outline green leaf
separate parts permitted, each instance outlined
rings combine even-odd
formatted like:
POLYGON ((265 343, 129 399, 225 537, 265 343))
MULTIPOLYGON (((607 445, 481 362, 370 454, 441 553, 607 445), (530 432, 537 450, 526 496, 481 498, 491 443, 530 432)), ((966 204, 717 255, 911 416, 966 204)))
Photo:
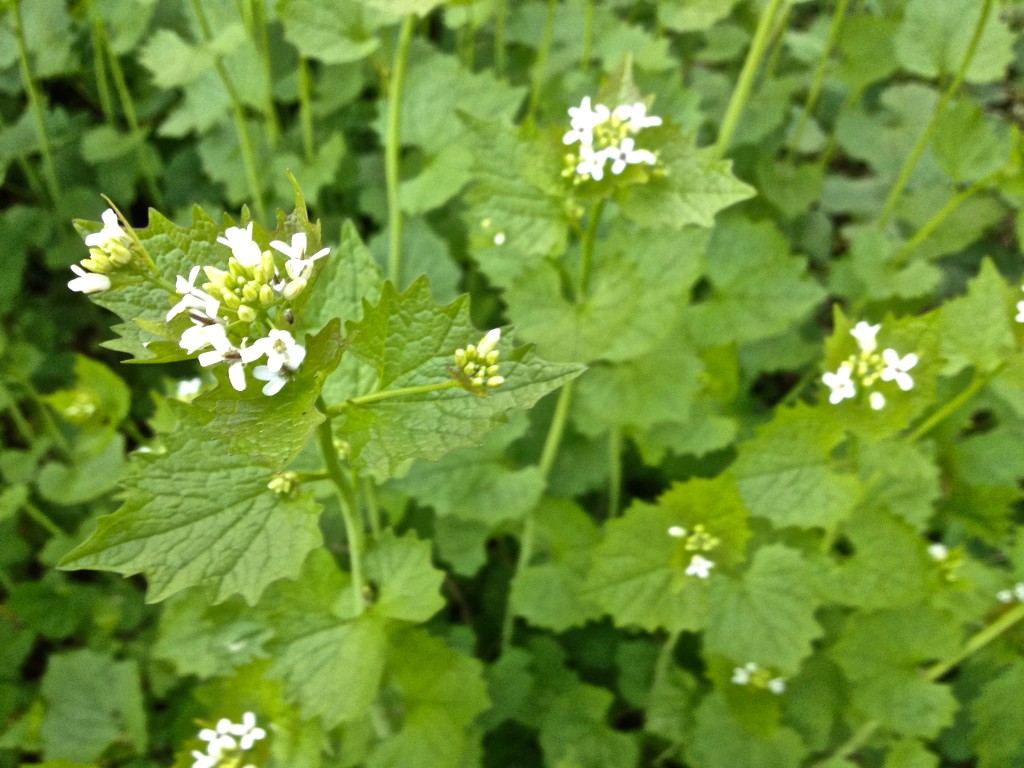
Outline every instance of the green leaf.
POLYGON ((971 743, 976 751, 979 768, 1017 768, 1021 763, 1020 757, 1024 752, 1024 699, 1019 694, 1024 688, 1024 661, 1018 660, 986 684, 980 696, 971 703, 970 708, 972 724, 971 743))
POLYGON ((480 662, 463 656, 446 646, 441 639, 432 637, 417 629, 407 629, 393 636, 388 655, 388 684, 397 689, 402 699, 389 714, 401 723, 398 731, 378 742, 367 764, 372 768, 456 768, 464 763, 476 743, 471 724, 490 704, 480 662))
POLYGON ((720 654, 740 664, 752 661, 790 675, 796 672, 802 660, 810 654, 813 640, 822 635, 822 630, 813 617, 819 601, 814 584, 816 573, 799 552, 781 545, 762 546, 754 555, 750 566, 738 579, 727 577, 713 581, 704 643, 705 653, 720 654))
POLYGON ((984 259, 977 275, 969 284, 966 295, 946 302, 941 309, 939 326, 942 343, 942 355, 948 361, 943 373, 952 375, 971 365, 980 373, 992 372, 1019 348, 1011 327, 1012 303, 1008 286, 990 259, 984 259))
POLYGON ((122 434, 114 434, 102 450, 94 455, 72 455, 70 465, 55 461, 44 464, 40 469, 37 479, 37 486, 41 495, 48 500, 61 505, 77 504, 97 498, 109 492, 116 486, 125 470, 125 440, 122 434))
POLYGON ((732 475, 723 475, 711 480, 697 479, 676 485, 660 498, 656 507, 637 501, 622 516, 608 523, 605 538, 594 550, 585 595, 603 608, 618 626, 637 625, 649 631, 664 628, 672 632, 701 629, 707 620, 708 588, 721 578, 719 571, 731 568, 743 561, 749 532, 746 523, 746 514, 732 475), (694 553, 686 548, 686 540, 669 535, 669 527, 680 526, 691 532, 699 524, 705 526, 707 533, 720 540, 718 546, 701 554, 716 563, 707 580, 686 573, 694 553))
POLYGON ((939 768, 939 757, 930 751, 919 741, 911 739, 905 739, 897 742, 889 749, 883 768, 939 768))
POLYGON ((711 284, 710 294, 706 300, 689 308, 686 313, 690 327, 699 328, 701 343, 708 346, 733 342, 747 342, 776 335, 802 322, 825 297, 825 292, 807 275, 804 261, 791 255, 787 241, 781 232, 768 222, 755 223, 741 217, 729 217, 722 220, 712 233, 707 253, 707 277, 711 284))
POLYGON ((767 518, 777 527, 831 528, 848 515, 857 501, 860 488, 854 476, 836 472, 830 459, 831 452, 844 438, 845 432, 839 420, 825 418, 820 412, 803 405, 779 411, 771 422, 759 428, 754 439, 742 445, 734 469, 742 496, 752 515, 767 518))
POLYGON ((444 578, 444 572, 433 567, 430 541, 419 541, 414 533, 398 538, 392 531, 387 531, 367 550, 365 564, 367 578, 378 588, 373 610, 375 614, 395 619, 413 622, 425 622, 445 605, 445 599, 438 593, 444 578))
POLYGON ((586 766, 590 768, 626 768, 637 765, 639 750, 637 735, 614 730, 607 724, 608 712, 614 697, 610 691, 592 685, 578 684, 553 700, 543 718, 539 738, 547 766, 586 766))
POLYGON ((319 60, 327 64, 339 64, 361 60, 378 49, 379 41, 368 21, 362 3, 354 0, 282 0, 278 4, 278 13, 284 28, 285 39, 292 43, 303 56, 319 60))
POLYGON ((918 532, 923 531, 934 511, 934 505, 942 494, 940 472, 928 447, 918 443, 912 444, 895 439, 872 443, 861 443, 857 455, 858 472, 863 483, 864 505, 888 509, 908 523, 918 532))
POLYGON ((658 18, 662 25, 677 32, 700 31, 706 31, 730 14, 736 0, 670 0, 657 5, 658 18))
POLYGON ((124 505, 115 514, 99 518, 97 530, 62 560, 61 567, 73 570, 92 568, 125 574, 145 573, 149 581, 148 601, 155 602, 192 585, 211 587, 217 603, 237 592, 252 605, 272 580, 296 577, 306 556, 321 540, 317 522, 319 508, 306 493, 291 500, 267 488, 273 470, 236 451, 231 441, 205 430, 200 410, 173 403, 179 422, 175 432, 165 437, 163 453, 134 453, 124 484, 128 489, 124 505))
POLYGON ((444 4, 447 0, 364 0, 368 6, 395 16, 401 16, 416 15, 421 17, 425 16, 438 7, 444 4))
POLYGON ((588 515, 578 506, 567 500, 545 499, 532 514, 535 520, 537 541, 533 554, 543 556, 544 562, 533 562, 518 571, 513 581, 510 599, 516 615, 523 617, 532 625, 562 632, 573 626, 579 626, 600 615, 600 611, 593 601, 585 596, 585 585, 593 548, 600 538, 596 527, 588 515))
POLYGON ((1010 136, 1003 123, 988 117, 979 105, 967 100, 960 100, 943 113, 937 122, 932 146, 937 160, 953 181, 960 182, 977 180, 993 174, 1006 166, 1010 159, 1011 144, 1010 136))
POLYGON ((753 736, 738 723, 730 712, 722 693, 713 693, 706 697, 697 709, 693 739, 687 750, 688 759, 704 768, 761 768, 770 765, 774 768, 796 768, 800 765, 806 749, 797 733, 789 728, 781 727, 769 738, 763 739, 753 736))
POLYGON ((833 63, 836 77, 855 88, 866 86, 889 77, 899 68, 894 43, 894 33, 898 25, 896 20, 872 14, 851 14, 843 19, 838 44, 839 50, 842 54, 840 61, 833 63))
POLYGON ((155 31, 150 37, 141 52, 139 59, 142 64, 150 73, 156 85, 162 88, 172 88, 192 83, 214 67, 215 59, 213 52, 202 47, 191 44, 171 29, 165 28, 155 31))
MULTIPOLYGON (((904 67, 914 73, 930 79, 950 77, 959 70, 981 17, 982 5, 970 0, 949 0, 937 6, 929 0, 909 0, 903 19, 894 41, 897 56, 904 67)), ((972 83, 984 83, 1002 79, 1013 58, 1012 48, 1014 36, 999 13, 989 13, 982 35, 965 74, 965 81, 972 83)))
POLYGON ((851 705, 861 718, 879 720, 886 729, 910 736, 934 738, 941 729, 951 724, 957 703, 948 686, 928 681, 919 671, 920 663, 950 657, 960 649, 961 633, 949 616, 933 609, 919 607, 902 610, 893 610, 851 617, 831 653, 851 683, 851 705))
MULTIPOLYGON (((506 383, 480 397, 456 388, 379 400, 364 405, 350 400, 336 421, 336 431, 351 444, 353 462, 379 476, 393 475, 407 458, 435 459, 456 448, 477 443, 502 420, 509 409, 530 407, 540 398, 580 374, 580 366, 550 364, 533 357, 528 348, 510 349, 506 338, 498 344, 500 372, 506 383)), ((449 370, 454 364, 454 351, 478 342, 482 335, 470 324, 466 296, 444 307, 434 303, 427 280, 421 278, 400 295, 388 282, 377 305, 365 307, 363 319, 346 325, 352 339, 349 352, 376 370, 376 379, 371 392, 439 384, 453 381, 449 370)), ((353 390, 348 397, 364 394, 353 390)))
POLYGON ((41 692, 47 708, 41 727, 44 756, 47 760, 67 760, 85 762, 95 760, 114 742, 127 742, 136 753, 145 754, 147 742, 146 721, 138 666, 133 660, 116 661, 111 655, 84 649, 51 656, 43 679, 41 692))

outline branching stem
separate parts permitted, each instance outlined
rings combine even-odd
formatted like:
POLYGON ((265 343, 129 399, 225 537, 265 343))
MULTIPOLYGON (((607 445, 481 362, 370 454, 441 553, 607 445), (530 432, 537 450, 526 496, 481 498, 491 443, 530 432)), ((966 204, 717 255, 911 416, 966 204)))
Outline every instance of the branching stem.
POLYGON ((460 383, 454 380, 442 382, 380 391, 365 395, 352 398, 338 405, 325 408, 324 412, 329 419, 336 417, 352 406, 358 406, 367 405, 390 399, 447 390, 459 387, 460 383))
POLYGON ((399 197, 400 170, 399 165, 401 142, 400 130, 401 122, 401 105, 404 82, 416 17, 410 14, 402 22, 388 89, 388 117, 385 150, 385 175, 388 205, 388 233, 389 237, 388 268, 389 279, 397 288, 401 288, 402 256, 402 231, 403 223, 399 197))
POLYGON ((1004 364, 986 374, 976 375, 968 387, 952 398, 946 401, 941 407, 925 420, 907 437, 907 441, 911 443, 918 441, 929 433, 953 413, 959 409, 998 375, 1003 368, 1004 364))

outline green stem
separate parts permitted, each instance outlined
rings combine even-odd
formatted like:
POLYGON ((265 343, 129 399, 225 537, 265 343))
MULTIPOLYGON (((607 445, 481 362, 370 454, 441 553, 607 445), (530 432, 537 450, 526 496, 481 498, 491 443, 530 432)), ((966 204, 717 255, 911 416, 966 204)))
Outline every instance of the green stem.
POLYGON ((1005 364, 1001 364, 994 370, 986 374, 976 376, 968 387, 951 399, 946 401, 942 406, 923 422, 907 437, 907 441, 911 443, 918 441, 925 436, 952 414, 968 402, 976 393, 982 389, 1001 372, 1005 364))
POLYGON ((614 426, 609 433, 609 456, 610 470, 609 487, 608 518, 617 517, 621 503, 623 473, 622 461, 623 441, 623 432, 621 426, 614 426))
POLYGON ((648 701, 652 698, 654 693, 663 685, 671 663, 674 650, 682 633, 681 631, 674 631, 669 636, 660 651, 656 661, 654 678, 648 696, 648 701))
POLYGON ((815 108, 822 89, 833 49, 837 41, 849 4, 850 0, 839 0, 838 4, 832 18, 829 32, 824 49, 818 62, 812 82, 801 114, 787 151, 787 160, 791 159, 793 155, 798 149, 805 129, 815 108))
POLYGON ((304 156, 307 162, 312 162, 315 156, 314 129, 312 106, 312 80, 307 59, 300 55, 298 60, 299 110, 304 156))
POLYGON ((38 89, 32 74, 24 32, 21 11, 21 0, 13 0, 11 5, 13 10, 14 32, 17 44, 20 74, 30 105, 43 160, 44 176, 52 203, 57 204, 61 196, 61 189, 57 178, 50 139, 46 129, 43 98, 38 89))
POLYGON ((494 60, 496 75, 500 78, 505 77, 506 63, 506 38, 507 4, 502 0, 498 4, 495 17, 494 42, 494 60))
POLYGON ((65 535, 64 531, 58 526, 40 509, 30 502, 26 501, 23 506, 29 517, 54 536, 61 536, 65 535))
POLYGON ((925 129, 907 158, 886 200, 879 218, 879 226, 884 227, 888 222, 901 195, 909 181, 911 175, 928 144, 938 120, 961 85, 978 46, 992 6, 992 0, 984 0, 984 4, 977 24, 960 66, 953 79, 941 97, 925 129))
POLYGON ((863 94, 863 87, 857 87, 849 92, 841 104, 837 114, 831 126, 826 143, 817 162, 823 172, 827 170, 838 144, 837 131, 841 119, 852 106, 860 101, 863 94))
POLYGON ((34 443, 35 439, 34 431, 27 419, 22 412, 17 400, 12 396, 8 396, 7 410, 15 427, 24 445, 28 447, 34 443))
MULTIPOLYGON (((362 566, 363 531, 357 520, 358 502, 352 486, 341 465, 333 437, 330 421, 326 420, 317 427, 317 439, 327 472, 338 493, 339 503, 348 541, 352 583, 353 610, 356 616, 361 615, 365 609, 364 588, 365 583, 362 566)), ((321 397, 318 401, 318 408, 325 414, 328 410, 321 397)))
MULTIPOLYGON (((261 219, 265 219, 265 214, 262 191, 257 170, 257 163, 245 117, 244 106, 231 80, 220 55, 215 55, 214 60, 215 68, 232 104, 232 112, 238 138, 249 191, 257 217, 261 219)), ((212 39, 212 34, 200 0, 192 0, 192 5, 205 41, 209 43, 212 39)))
POLYGON ((557 0, 549 0, 545 24, 533 69, 531 89, 525 121, 531 123, 535 119, 545 72, 552 42, 557 9, 557 0))
POLYGON ((750 96, 758 69, 764 56, 776 15, 784 0, 770 0, 759 20, 752 43, 747 55, 736 86, 732 94, 720 128, 718 139, 714 148, 715 158, 722 158, 728 149, 743 109, 750 96))
POLYGON ((338 405, 326 408, 324 412, 329 420, 341 414, 351 407, 356 406, 366 405, 390 399, 445 390, 460 387, 459 382, 452 380, 442 382, 387 390, 383 390, 369 394, 352 398, 338 405))
POLYGON ((276 147, 280 138, 281 131, 274 100, 274 82, 268 29, 263 0, 250 0, 250 5, 254 28, 253 33, 259 49, 265 83, 264 96, 265 97, 263 110, 267 120, 268 143, 272 149, 276 147))
POLYGON ((389 237, 388 276, 396 288, 401 288, 402 256, 402 230, 403 222, 399 199, 399 173, 401 101, 412 38, 416 20, 413 14, 404 19, 401 27, 388 89, 388 118, 385 151, 385 171, 388 206, 388 231, 389 237))
POLYGON ((766 61, 764 69, 766 79, 774 78, 782 53, 785 48, 785 37, 784 33, 789 23, 789 19, 792 11, 792 0, 786 0, 782 14, 773 25, 768 44, 770 49, 766 61))
POLYGON ((913 251, 917 248, 962 205, 969 199, 989 185, 997 174, 993 174, 976 182, 952 197, 947 204, 928 220, 900 249, 891 260, 893 267, 901 267, 913 251))
POLYGON ((92 21, 93 45, 93 63, 98 95, 100 100, 101 109, 108 124, 114 125, 114 117, 113 103, 104 62, 105 48, 105 29, 103 19, 96 11, 93 0, 88 1, 88 11, 92 21))
POLYGON ((814 366, 806 370, 794 386, 787 393, 779 403, 777 407, 784 407, 790 405, 798 399, 806 386, 818 377, 818 371, 814 366))
MULTIPOLYGON (((1011 609, 970 638, 961 651, 949 659, 932 665, 923 671, 924 678, 934 683, 967 658, 1019 622, 1024 618, 1024 604, 1020 604, 1011 609)), ((879 720, 871 720, 863 725, 833 754, 833 758, 838 761, 848 757, 858 751, 870 738, 881 724, 879 720)))
POLYGON ((375 482, 369 478, 363 478, 360 484, 363 490, 363 494, 366 504, 371 532, 374 537, 379 537, 382 529, 381 516, 377 495, 375 482))
POLYGON ((581 249, 581 260, 578 301, 581 302, 587 297, 593 256, 597 233, 607 200, 603 198, 593 206, 582 240, 581 249))
POLYGON ((594 0, 585 0, 584 13, 581 54, 581 67, 583 73, 588 73, 590 61, 592 54, 592 48, 594 21, 594 0))

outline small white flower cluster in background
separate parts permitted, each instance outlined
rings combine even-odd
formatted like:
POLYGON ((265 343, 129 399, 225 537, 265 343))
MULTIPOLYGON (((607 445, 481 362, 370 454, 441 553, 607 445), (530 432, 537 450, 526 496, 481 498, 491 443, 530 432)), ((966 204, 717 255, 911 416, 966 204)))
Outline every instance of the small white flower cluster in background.
POLYGON ((770 671, 760 667, 756 662, 749 662, 743 666, 734 668, 731 682, 737 685, 750 686, 771 692, 776 695, 781 695, 786 690, 786 680, 781 677, 773 677, 770 671))
POLYGON ((894 382, 901 391, 910 391, 915 384, 909 372, 917 363, 919 358, 913 353, 902 356, 890 347, 878 354, 876 337, 882 325, 871 325, 861 320, 850 332, 860 346, 860 353, 852 355, 840 365, 837 371, 824 373, 822 380, 830 391, 829 403, 838 404, 845 399, 857 397, 858 386, 869 392, 868 401, 872 409, 879 410, 885 406, 886 399, 883 393, 874 388, 881 382, 894 382))
POLYGON ((658 156, 648 150, 637 147, 634 137, 645 128, 662 125, 661 117, 647 115, 647 106, 642 102, 620 105, 612 109, 600 103, 591 108, 591 98, 584 97, 579 107, 569 107, 571 129, 563 137, 563 143, 568 146, 578 142, 579 146, 567 156, 567 167, 564 175, 573 177, 575 183, 591 179, 597 181, 603 179, 606 164, 610 163, 610 171, 616 175, 620 174, 630 165, 656 165, 658 156))
POLYGON ((256 743, 266 737, 266 731, 256 725, 256 718, 253 712, 244 712, 241 723, 234 723, 226 718, 221 718, 213 729, 203 728, 198 735, 199 739, 208 743, 205 753, 198 750, 192 750, 193 763, 192 768, 214 768, 222 764, 247 768, 255 768, 255 766, 241 763, 241 753, 248 752, 256 743), (224 760, 230 758, 230 764, 224 760))
POLYGON ((685 571, 685 575, 703 579, 708 579, 715 562, 703 556, 700 552, 710 552, 719 546, 721 540, 707 532, 704 524, 696 524, 692 531, 677 525, 671 526, 668 530, 669 536, 682 540, 684 549, 689 552, 694 552, 685 571))
POLYGON ((457 378, 465 380, 475 390, 482 391, 486 388, 496 388, 501 386, 505 380, 502 376, 498 375, 499 370, 498 359, 500 353, 496 348, 501 336, 500 328, 490 330, 476 345, 469 345, 464 349, 457 349, 454 354, 455 363, 458 374, 457 378))
MULTIPOLYGON (((1016 322, 1020 323, 1024 323, 1024 301, 1019 301, 1016 306, 1018 312, 1015 318, 1016 322)), ((1024 286, 1022 286, 1021 290, 1024 291, 1024 286)))
POLYGON ((1015 600, 1024 604, 1024 582, 1017 582, 1012 589, 1007 589, 999 591, 996 595, 996 599, 1001 603, 1006 604, 1010 604, 1015 600))
POLYGON ((182 332, 179 345, 190 355, 205 349, 197 358, 203 367, 227 362, 229 382, 239 392, 246 388, 245 366, 265 356, 266 362, 253 368, 253 377, 264 382, 263 395, 274 395, 290 380, 305 358, 305 348, 298 344, 289 331, 273 327, 276 318, 291 318, 291 309, 288 305, 305 289, 317 260, 328 254, 327 247, 310 256, 306 256, 307 239, 304 233, 293 234, 291 244, 273 240, 271 247, 288 257, 283 269, 288 279, 281 275, 271 251, 262 251, 252 237, 252 222, 245 228, 231 227, 216 241, 232 249, 227 271, 210 266, 201 267, 209 279, 201 288, 195 286, 201 266, 194 266, 186 279, 179 275, 175 286, 180 300, 166 315, 167 322, 185 312, 194 325, 182 332))
POLYGON ((941 543, 930 543, 927 549, 927 553, 939 566, 943 579, 948 582, 956 582, 959 578, 959 570, 963 563, 963 556, 962 549, 958 547, 951 550, 941 543))
POLYGON ((116 212, 109 208, 102 213, 103 226, 100 231, 86 236, 85 243, 89 250, 91 256, 70 268, 77 276, 68 282, 68 289, 86 294, 98 293, 109 289, 111 285, 109 274, 130 264, 135 259, 131 249, 132 240, 129 234, 122 229, 116 212))

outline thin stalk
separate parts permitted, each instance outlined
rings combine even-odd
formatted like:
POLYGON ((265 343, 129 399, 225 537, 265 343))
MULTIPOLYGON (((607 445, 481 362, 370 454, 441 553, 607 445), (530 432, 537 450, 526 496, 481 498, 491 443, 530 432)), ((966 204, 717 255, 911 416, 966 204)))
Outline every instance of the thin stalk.
POLYGON ((35 435, 31 425, 22 412, 17 400, 12 395, 7 404, 7 410, 18 434, 26 447, 31 446, 35 440, 35 435))
MULTIPOLYGON (((969 639, 963 648, 950 659, 935 663, 922 672, 925 679, 935 682, 967 658, 1019 622, 1024 619, 1024 604, 1020 604, 1008 611, 991 624, 985 627, 969 639)), ((838 761, 848 757, 858 751, 871 737, 881 724, 879 720, 871 720, 863 725, 833 754, 833 758, 838 761)))
POLYGON ((804 132, 821 93, 833 50, 837 41, 849 4, 851 0, 839 0, 831 21, 829 32, 824 49, 819 59, 805 103, 787 150, 787 161, 792 159, 793 154, 797 151, 804 132))
MULTIPOLYGON (((365 609, 364 588, 365 581, 362 566, 363 531, 357 520, 358 510, 358 501, 351 484, 340 462, 329 420, 325 420, 317 427, 317 439, 327 472, 336 489, 339 499, 339 505, 346 530, 351 568, 353 607, 355 615, 361 615, 365 609)), ((327 409, 321 397, 318 401, 318 408, 324 413, 327 409)))
POLYGON ((401 27, 388 89, 389 108, 385 152, 385 171, 388 205, 388 232, 389 236, 388 277, 397 288, 401 288, 402 257, 402 232, 403 222, 399 199, 399 173, 401 101, 410 48, 416 19, 413 14, 404 19, 401 27))
POLYGON ((837 136, 837 129, 842 117, 852 105, 860 101, 864 91, 864 87, 859 87, 850 91, 844 99, 840 106, 835 120, 832 125, 827 138, 825 146, 820 155, 817 162, 818 166, 823 170, 827 170, 838 143, 837 136))
POLYGON ((992 0, 985 0, 979 19, 960 66, 953 79, 942 95, 927 125, 906 160, 885 202, 879 221, 879 226, 884 227, 888 222, 901 195, 909 181, 911 175, 928 144, 938 120, 944 112, 950 101, 959 89, 965 77, 969 66, 977 49, 991 10, 992 0))
MULTIPOLYGON (((257 170, 258 167, 245 116, 244 107, 239 95, 232 82, 220 55, 215 55, 214 60, 215 68, 224 86, 232 105, 232 112, 238 138, 249 191, 257 217, 261 219, 266 218, 261 187, 257 170)), ((209 43, 212 39, 212 33, 201 4, 200 0, 192 0, 192 5, 205 41, 209 43)))
POLYGON ((338 405, 326 408, 324 412, 329 419, 336 417, 352 406, 366 405, 394 398, 440 391, 460 387, 459 381, 451 380, 445 382, 413 386, 388 390, 383 390, 369 394, 352 398, 338 405))
POLYGON ((307 59, 300 55, 298 59, 299 99, 299 114, 303 144, 304 158, 311 163, 315 156, 314 129, 312 106, 312 80, 307 59))
POLYGON ((584 74, 588 72, 592 51, 593 34, 594 24, 594 0, 585 0, 581 53, 581 69, 584 74))
POLYGON ((791 0, 786 0, 782 14, 773 26, 769 40, 770 51, 767 56, 764 70, 766 79, 774 77, 785 46, 784 32, 788 25, 793 6, 791 0))
MULTIPOLYGON (((36 172, 23 156, 19 156, 14 159, 25 178, 34 196, 40 200, 44 199, 48 194, 46 189, 39 176, 36 172)), ((6 128, 6 124, 0 115, 0 130, 6 128)))
POLYGON ((94 3, 89 0, 88 7, 89 13, 92 18, 93 60, 94 70, 100 104, 106 122, 112 126, 114 125, 114 117, 113 103, 104 60, 105 42, 105 31, 102 17, 96 12, 94 3))
POLYGON ((593 206, 586 229, 583 235, 581 247, 581 260, 578 301, 583 301, 587 296, 592 265, 594 247, 596 242, 596 237, 607 199, 603 198, 593 206))
POLYGON ((769 0, 769 4, 759 20, 752 43, 747 55, 736 86, 732 94, 723 119, 718 138, 714 148, 714 154, 716 158, 724 157, 739 121, 740 116, 751 93, 758 69, 764 56, 776 16, 784 0, 769 0))
POLYGON ((525 120, 530 123, 535 119, 545 72, 552 42, 555 21, 557 9, 557 0, 549 0, 545 24, 533 69, 530 96, 525 120))
POLYGON ((251 14, 254 28, 253 33, 260 51, 265 85, 264 94, 265 98, 263 111, 267 119, 267 126, 268 142, 271 148, 275 148, 279 142, 281 131, 274 100, 274 84, 268 28, 267 22, 262 0, 250 0, 251 14))
POLYGON ((506 38, 507 4, 502 0, 497 5, 495 20, 494 35, 494 62, 496 73, 499 78, 504 78, 506 67, 506 38))
POLYGON ((608 513, 608 518, 613 518, 618 515, 621 504, 623 473, 622 459, 623 443, 623 434, 621 426, 616 426, 609 431, 609 461, 610 467, 608 513))
POLYGON ((367 515, 371 532, 374 537, 379 537, 382 529, 381 516, 376 490, 376 484, 371 478, 363 478, 360 484, 363 490, 363 495, 366 503, 367 515))
POLYGON ((62 536, 66 533, 58 526, 40 509, 30 502, 26 501, 23 507, 29 517, 54 536, 62 536))
POLYGON ((50 139, 46 129, 43 99, 32 74, 24 32, 21 11, 21 0, 13 0, 11 5, 13 10, 14 34, 17 42, 19 66, 22 82, 28 98, 34 121, 43 161, 44 178, 52 203, 57 204, 61 196, 61 189, 57 178, 50 139))
POLYGON ((681 631, 676 631, 671 633, 662 647, 657 658, 655 668, 655 672, 650 691, 648 695, 648 699, 663 685, 672 660, 672 655, 681 635, 681 631))
POLYGON ((906 438, 909 443, 916 442, 925 436, 952 414, 968 402, 976 393, 982 389, 998 375, 1004 366, 1000 365, 994 370, 986 374, 976 376, 967 388, 951 399, 946 401, 942 406, 923 422, 906 438))
POLYGON ((789 391, 778 404, 778 408, 790 405, 798 399, 806 386, 818 377, 818 372, 816 368, 812 367, 805 371, 797 382, 789 391))
POLYGON ((976 182, 952 197, 947 204, 928 220, 900 249, 894 256, 892 260, 893 266, 898 267, 902 266, 913 251, 918 247, 962 205, 973 196, 988 186, 994 180, 995 173, 976 182))
MULTIPOLYGON (((111 44, 102 20, 97 14, 98 25, 97 29, 106 55, 125 119, 134 138, 140 137, 141 132, 134 101, 118 57, 111 44)), ((164 207, 163 198, 151 167, 144 142, 141 142, 137 149, 140 170, 146 183, 147 189, 154 204, 160 208, 164 207)))

